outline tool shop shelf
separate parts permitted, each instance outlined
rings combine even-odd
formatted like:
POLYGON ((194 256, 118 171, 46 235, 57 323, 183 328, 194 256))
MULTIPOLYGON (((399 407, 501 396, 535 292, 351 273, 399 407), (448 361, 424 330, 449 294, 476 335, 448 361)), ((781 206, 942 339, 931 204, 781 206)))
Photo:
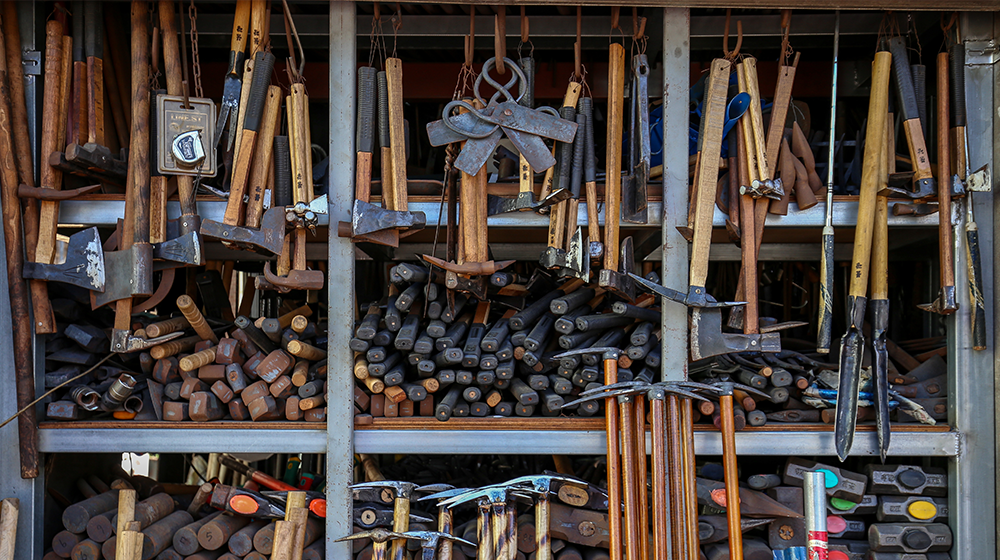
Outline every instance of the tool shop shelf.
MULTIPOLYGON (((354 434, 355 452, 374 454, 405 453, 477 453, 518 454, 530 449, 553 454, 586 454, 601 455, 606 453, 606 436, 603 419, 524 418, 452 419, 445 423, 434 419, 393 419, 377 418, 370 426, 356 426, 354 434)), ((811 455, 835 455, 833 426, 824 424, 798 424, 776 429, 772 426, 757 428, 748 427, 736 434, 737 452, 748 455, 787 455, 796 450, 808 449, 811 455)), ((893 425, 889 455, 955 457, 960 451, 960 434, 944 426, 909 426, 893 425)), ((695 424, 695 446, 697 455, 721 455, 722 449, 720 433, 709 426, 695 424)), ((877 456, 879 452, 873 425, 860 425, 851 454, 858 456, 877 456)), ((651 434, 647 431, 647 450, 652 449, 651 434)))
POLYGON ((248 430, 248 423, 219 421, 208 423, 184 423, 182 427, 172 422, 107 422, 91 422, 41 423, 40 428, 40 451, 48 453, 125 452, 214 452, 240 453, 261 452, 286 453, 325 453, 327 449, 326 423, 263 422, 254 424, 248 430))

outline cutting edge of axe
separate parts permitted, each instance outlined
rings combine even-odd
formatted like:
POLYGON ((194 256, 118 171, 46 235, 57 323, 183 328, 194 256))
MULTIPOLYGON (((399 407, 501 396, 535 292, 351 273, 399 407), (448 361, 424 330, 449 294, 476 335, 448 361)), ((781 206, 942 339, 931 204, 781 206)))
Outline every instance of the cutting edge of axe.
POLYGON ((106 266, 99 233, 95 226, 71 235, 66 246, 66 259, 61 263, 47 264, 24 261, 22 276, 28 278, 66 283, 97 292, 104 293, 106 285, 106 266))

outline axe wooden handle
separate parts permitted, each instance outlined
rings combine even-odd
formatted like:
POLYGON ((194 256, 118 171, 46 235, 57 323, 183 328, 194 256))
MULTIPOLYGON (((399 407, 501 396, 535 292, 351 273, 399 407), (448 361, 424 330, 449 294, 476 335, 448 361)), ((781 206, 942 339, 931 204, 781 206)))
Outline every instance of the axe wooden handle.
POLYGON ((948 288, 953 289, 955 285, 951 215, 951 193, 950 184, 952 173, 950 168, 949 121, 949 100, 950 93, 948 63, 948 52, 941 52, 937 58, 937 125, 938 185, 939 229, 940 272, 940 281, 942 289, 948 288))
MULTIPOLYGON (((741 268, 736 296, 736 300, 748 302, 744 305, 743 330, 744 334, 757 334, 759 327, 759 314, 757 268, 757 250, 758 246, 755 207, 755 202, 749 193, 740 196, 741 213, 741 268)), ((736 131, 737 135, 737 157, 738 163, 736 171, 739 175, 739 182, 741 186, 749 186, 749 163, 746 150, 746 144, 742 141, 747 127, 739 126, 736 131)))
MULTIPOLYGON (((232 142, 233 146, 233 174, 235 177, 236 167, 236 162, 238 161, 242 147, 242 140, 244 132, 244 123, 247 106, 248 101, 255 71, 255 58, 249 57, 243 62, 244 67, 236 117, 235 137, 232 142)), ((234 115, 230 114, 229 119, 233 119, 234 115)), ((225 126, 231 126, 229 121, 225 126)), ((229 199, 231 201, 233 197, 231 195, 229 199)))
POLYGON ((388 118, 391 154, 392 168, 392 187, 387 193, 384 189, 383 196, 390 203, 385 206, 391 210, 408 211, 407 196, 407 180, 404 120, 402 90, 402 60, 397 58, 387 58, 386 62, 388 107, 388 118))
POLYGON ((271 168, 273 151, 273 142, 280 118, 281 92, 279 86, 269 86, 261 123, 261 130, 257 135, 254 160, 249 180, 248 202, 246 211, 245 226, 252 228, 259 228, 262 219, 265 190, 267 186, 271 168))
MULTIPOLYGON (((605 229, 604 252, 604 268, 615 271, 619 270, 619 227, 621 199, 621 156, 623 128, 625 61, 625 49, 621 44, 613 43, 609 50, 607 142, 606 147, 605 229)), ((719 160, 717 155, 714 161, 719 160)))
MULTIPOLYGON (((716 187, 725 113, 730 63, 724 59, 714 59, 711 65, 706 84, 701 139, 702 151, 698 163, 697 178, 697 197, 695 201, 694 228, 691 251, 690 278, 690 286, 705 286, 708 273, 708 259, 710 249, 716 187)), ((617 251, 617 245, 606 246, 606 251, 617 251)))
MULTIPOLYGON (((56 114, 57 120, 57 138, 56 147, 59 152, 65 150, 67 144, 68 126, 72 88, 72 62, 73 40, 71 36, 62 36, 63 55, 61 61, 61 68, 59 76, 60 83, 59 108, 56 114)), ((62 172, 56 176, 56 188, 61 188, 62 172)))
POLYGON ((104 92, 103 63, 103 15, 100 1, 86 2, 84 7, 85 19, 85 48, 88 52, 86 62, 88 90, 87 107, 87 141, 105 146, 104 92))
MULTIPOLYGON (((22 478, 35 478, 38 474, 38 435, 35 407, 29 406, 35 395, 35 379, 32 355, 32 335, 27 284, 23 278, 23 239, 21 233, 21 213, 17 195, 18 177, 14 154, 14 141, 11 135, 11 111, 5 96, 0 96, 0 206, 2 213, 10 309, 12 325, 12 337, 15 369, 14 373, 17 407, 25 410, 18 418, 20 465, 22 478)), ((4 52, 0 52, 0 75, 6 74, 8 59, 4 52)), ((6 49, 6 42, 0 37, 0 48, 6 49)), ((9 538, 12 551, 13 534, 4 536, 9 538)), ((9 500, 4 500, 5 509, 9 500)), ((2 30, 9 28, 5 23, 2 30)), ((4 509, 3 514, 8 515, 8 511, 4 509)), ((20 45, 15 52, 20 53, 20 45)))
POLYGON ((875 56, 872 75, 872 84, 866 136, 868 140, 865 145, 857 221, 851 267, 851 275, 849 295, 857 297, 865 297, 867 292, 876 198, 880 154, 884 147, 885 127, 887 111, 889 79, 893 56, 887 52, 878 52, 875 56))
POLYGON ((89 124, 88 119, 88 82, 87 62, 83 60, 73 60, 72 65, 72 103, 71 107, 72 117, 70 124, 70 142, 82 145, 88 141, 89 124))
MULTIPOLYGON (((164 56, 164 67, 167 85, 167 94, 172 95, 183 95, 183 76, 173 0, 160 0, 158 5, 164 56)), ((176 175, 178 196, 182 215, 190 215, 197 214, 193 178, 189 175, 176 175)))

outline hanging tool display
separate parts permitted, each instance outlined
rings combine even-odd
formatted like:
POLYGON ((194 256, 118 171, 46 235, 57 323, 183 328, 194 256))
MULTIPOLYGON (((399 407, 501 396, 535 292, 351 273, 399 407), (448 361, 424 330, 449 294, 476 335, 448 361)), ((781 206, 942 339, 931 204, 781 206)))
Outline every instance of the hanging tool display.
POLYGON ((650 70, 645 52, 646 39, 644 31, 646 19, 637 17, 637 8, 633 8, 633 41, 639 45, 641 51, 632 57, 631 70, 632 75, 630 96, 631 104, 629 119, 630 124, 629 145, 629 172, 622 187, 622 219, 630 223, 646 224, 648 220, 648 186, 650 171, 650 151, 648 87, 648 79, 650 70))
POLYGON ((252 4, 252 0, 238 0, 236 5, 231 40, 228 68, 224 81, 221 108, 218 119, 214 128, 215 134, 212 141, 212 146, 218 146, 228 123, 229 129, 226 151, 230 150, 235 139, 236 119, 230 115, 239 111, 240 94, 242 87, 242 76, 241 72, 244 66, 245 54, 252 4))
MULTIPOLYGON (((867 302, 868 279, 870 268, 877 193, 881 181, 879 177, 880 163, 885 144, 890 66, 895 70, 894 55, 882 50, 876 53, 873 69, 872 94, 870 99, 864 156, 863 180, 858 210, 858 221, 855 231, 854 249, 850 270, 850 285, 847 304, 848 315, 847 319, 848 329, 841 339, 838 401, 835 434, 836 452, 841 461, 845 460, 852 446, 857 419, 858 395, 860 387, 864 338, 862 331, 867 302)), ((917 120, 910 123, 909 127, 920 126, 917 120)))

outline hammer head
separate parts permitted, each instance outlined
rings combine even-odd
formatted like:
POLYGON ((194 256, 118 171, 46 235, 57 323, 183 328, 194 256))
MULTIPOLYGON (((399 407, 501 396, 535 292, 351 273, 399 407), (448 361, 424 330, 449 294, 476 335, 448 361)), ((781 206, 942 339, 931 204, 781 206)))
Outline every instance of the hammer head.
POLYGON ((275 275, 271 271, 271 262, 267 261, 263 269, 264 276, 267 281, 281 290, 284 291, 296 289, 301 290, 321 290, 325 285, 325 276, 322 271, 300 270, 290 270, 287 275, 283 277, 275 275))
POLYGON ((349 487, 352 489, 371 488, 380 489, 387 489, 393 491, 395 499, 409 499, 417 485, 412 483, 401 481, 393 481, 383 480, 356 484, 349 487))
POLYGON ((63 282, 101 293, 105 290, 106 275, 104 254, 99 234, 95 226, 71 235, 66 246, 66 254, 64 262, 57 264, 47 264, 24 261, 22 277, 27 278, 63 282))

